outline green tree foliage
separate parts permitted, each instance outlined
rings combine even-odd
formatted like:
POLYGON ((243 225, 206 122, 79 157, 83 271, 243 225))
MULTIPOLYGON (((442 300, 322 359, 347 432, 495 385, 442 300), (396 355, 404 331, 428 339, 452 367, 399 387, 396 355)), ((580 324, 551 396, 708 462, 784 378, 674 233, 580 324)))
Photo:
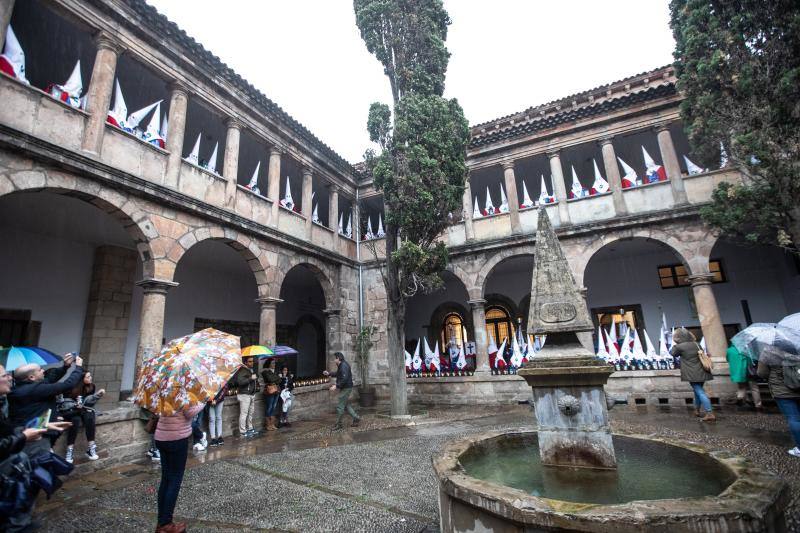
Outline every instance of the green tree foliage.
POLYGON ((684 95, 681 112, 694 151, 708 164, 718 155, 721 143, 745 176, 742 185, 721 184, 714 192, 711 204, 701 211, 704 219, 725 234, 752 242, 769 242, 797 252, 800 245, 800 58, 800 3, 796 0, 671 0, 671 27, 676 41, 675 60, 679 89, 684 95))
POLYGON ((371 140, 380 146, 379 154, 368 150, 365 161, 374 179, 375 187, 383 193, 386 210, 385 220, 387 260, 382 272, 388 299, 388 335, 393 414, 402 415, 407 413, 404 364, 404 320, 406 299, 420 291, 429 291, 441 285, 440 273, 447 265, 447 252, 444 244, 436 240, 447 227, 451 212, 460 211, 467 173, 465 157, 469 136, 468 124, 457 100, 443 98, 445 75, 449 58, 445 43, 449 19, 441 0, 354 0, 356 22, 369 51, 382 63, 392 88, 393 108, 383 103, 372 103, 367 122, 371 140))

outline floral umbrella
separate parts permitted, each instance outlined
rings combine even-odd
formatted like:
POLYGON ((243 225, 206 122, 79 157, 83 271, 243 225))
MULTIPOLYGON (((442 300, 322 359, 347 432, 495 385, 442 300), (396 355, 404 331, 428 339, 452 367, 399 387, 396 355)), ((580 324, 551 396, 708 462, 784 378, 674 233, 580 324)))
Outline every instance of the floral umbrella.
POLYGON ((172 340, 164 347, 159 355, 150 358, 143 363, 134 396, 134 402, 153 413, 163 416, 169 416, 185 408, 204 403, 215 396, 236 371, 242 366, 240 342, 239 337, 222 332, 212 328, 208 328, 190 335, 172 340))

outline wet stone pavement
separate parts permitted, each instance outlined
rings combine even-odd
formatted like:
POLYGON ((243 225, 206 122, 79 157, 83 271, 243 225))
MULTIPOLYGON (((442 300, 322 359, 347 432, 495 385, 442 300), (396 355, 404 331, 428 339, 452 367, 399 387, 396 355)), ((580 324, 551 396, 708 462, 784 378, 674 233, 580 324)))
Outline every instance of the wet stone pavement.
MULTIPOLYGON (((251 440, 227 439, 223 447, 191 454, 176 512, 176 520, 188 522, 190 532, 268 531, 425 532, 438 531, 437 490, 430 460, 444 442, 476 432, 533 425, 529 406, 510 406, 488 412, 484 409, 434 410, 414 417, 411 424, 368 413, 361 427, 331 433, 332 418, 296 423, 292 427, 251 440)), ((681 438, 733 451, 774 472, 779 472, 792 487, 792 502, 789 512, 789 531, 800 531, 800 460, 787 454, 791 442, 783 418, 777 414, 760 414, 729 407, 722 410, 715 425, 702 424, 686 410, 616 409, 611 412, 614 429, 681 438)), ((154 530, 159 467, 145 460, 140 463, 120 466, 72 477, 52 500, 39 502, 38 515, 43 524, 42 531, 63 533, 80 531, 125 533, 154 530)))

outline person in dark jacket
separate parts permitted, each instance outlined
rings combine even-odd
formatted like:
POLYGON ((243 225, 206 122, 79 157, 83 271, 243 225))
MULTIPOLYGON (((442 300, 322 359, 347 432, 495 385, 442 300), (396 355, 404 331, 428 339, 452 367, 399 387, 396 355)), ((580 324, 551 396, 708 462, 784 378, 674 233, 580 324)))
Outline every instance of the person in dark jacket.
POLYGON ((282 364, 281 372, 279 375, 280 379, 279 386, 279 400, 277 409, 280 414, 279 419, 279 427, 284 426, 288 427, 292 425, 288 422, 288 408, 284 411, 284 391, 289 391, 290 394, 294 387, 294 377, 291 373, 290 375, 288 366, 282 364))
POLYGON ((695 415, 705 422, 713 422, 716 418, 712 410, 711 402, 704 390, 704 383, 713 379, 713 375, 703 368, 698 355, 700 348, 693 334, 685 328, 677 328, 673 338, 674 344, 669 353, 674 357, 679 356, 681 361, 681 381, 689 382, 694 392, 695 415), (701 408, 706 413, 701 412, 701 408))
POLYGON ((105 389, 97 391, 90 372, 86 372, 78 385, 63 395, 58 402, 58 414, 73 424, 67 432, 67 447, 65 460, 72 464, 74 460, 74 445, 77 438, 80 425, 84 425, 87 442, 86 457, 92 461, 99 459, 95 439, 96 429, 96 413, 93 407, 105 394, 105 389))
POLYGON ((254 400, 254 396, 258 388, 258 381, 256 373, 254 371, 254 361, 253 357, 244 357, 243 362, 244 366, 239 369, 234 378, 237 388, 237 400, 239 404, 240 411, 239 416, 239 432, 241 437, 249 438, 254 436, 256 433, 253 427, 254 400))
POLYGON ((780 410, 786 419, 795 444, 794 448, 788 450, 789 455, 800 457, 800 391, 789 388, 784 381, 783 359, 777 352, 769 349, 762 350, 757 367, 757 373, 759 377, 767 379, 771 393, 780 410))
POLYGON ((342 419, 346 410, 353 420, 351 426, 358 426, 360 422, 360 418, 352 406, 349 401, 353 386, 352 371, 342 352, 336 352, 334 356, 337 367, 336 371, 332 373, 324 371, 325 376, 335 377, 336 381, 334 385, 330 387, 331 391, 339 390, 336 409, 337 415, 337 421, 333 429, 338 430, 342 429, 342 419))
POLYGON ((274 358, 269 361, 267 368, 262 371, 261 375, 263 379, 265 388, 264 392, 265 406, 265 416, 266 414, 265 426, 267 431, 273 431, 277 429, 277 418, 275 415, 275 411, 280 390, 278 386, 280 382, 280 378, 276 371, 276 362, 274 358))
MULTIPOLYGON (((83 359, 78 357, 73 361, 72 357, 65 356, 62 376, 69 370, 71 373, 61 381, 51 382, 44 379, 44 372, 40 366, 36 364, 24 365, 16 369, 14 373, 16 385, 8 395, 11 423, 18 426, 26 426, 34 419, 40 416, 50 409, 52 413, 52 421, 56 415, 56 399, 58 395, 66 393, 79 384, 83 377, 83 359)), ((56 375, 51 375, 50 379, 54 379, 56 375)), ((61 379, 60 375, 57 379, 61 379)))

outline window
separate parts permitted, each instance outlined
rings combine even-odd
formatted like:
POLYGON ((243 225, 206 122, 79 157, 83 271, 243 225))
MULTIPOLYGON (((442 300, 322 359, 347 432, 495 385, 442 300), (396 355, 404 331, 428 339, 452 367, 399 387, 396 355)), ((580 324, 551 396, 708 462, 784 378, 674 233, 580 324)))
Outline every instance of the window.
POLYGON ((487 309, 486 314, 486 326, 487 332, 495 341, 498 346, 502 343, 503 339, 510 339, 515 334, 513 325, 508 312, 503 308, 499 306, 492 306, 487 309))
MULTIPOLYGON (((662 290, 664 289, 689 286, 688 273, 685 267, 681 264, 677 264, 658 267, 658 273, 662 290)), ((711 260, 709 263, 709 272, 713 275, 712 283, 721 283, 726 281, 723 269, 720 260, 711 260)))
POLYGON ((445 347, 449 346, 453 341, 456 346, 463 346, 464 338, 464 325, 462 317, 456 313, 450 313, 445 318, 440 335, 441 339, 441 345, 445 347))

